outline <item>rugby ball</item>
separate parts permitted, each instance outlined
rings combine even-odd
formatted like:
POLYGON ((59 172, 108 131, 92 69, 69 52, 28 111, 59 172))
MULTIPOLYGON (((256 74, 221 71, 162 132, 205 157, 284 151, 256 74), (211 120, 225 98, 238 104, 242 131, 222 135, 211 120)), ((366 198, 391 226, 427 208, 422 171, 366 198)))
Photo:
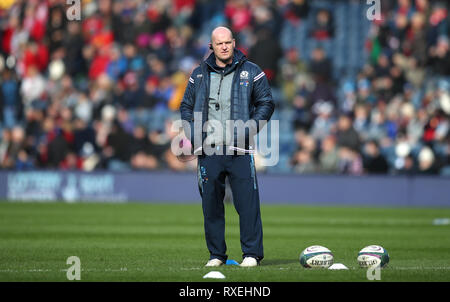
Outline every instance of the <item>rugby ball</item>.
POLYGON ((378 267, 383 267, 387 265, 389 261, 389 257, 388 252, 381 246, 375 245, 371 245, 363 248, 358 254, 357 259, 358 263, 361 268, 378 267))
POLYGON ((317 245, 307 247, 307 248, 301 252, 300 257, 300 263, 303 267, 308 268, 327 268, 332 265, 334 261, 334 257, 332 253, 328 248, 317 245))

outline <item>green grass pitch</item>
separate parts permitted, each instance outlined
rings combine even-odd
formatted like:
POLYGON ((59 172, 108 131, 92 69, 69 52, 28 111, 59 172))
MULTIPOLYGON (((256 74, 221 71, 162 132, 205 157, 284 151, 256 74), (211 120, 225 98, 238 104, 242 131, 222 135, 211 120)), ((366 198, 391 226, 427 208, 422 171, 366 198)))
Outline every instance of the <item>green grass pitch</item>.
MULTIPOLYGON (((450 217, 450 209, 426 209, 323 207, 280 205, 262 205, 265 257, 260 266, 253 268, 242 268, 235 266, 226 266, 210 269, 204 267, 208 257, 203 231, 203 219, 200 205, 126 203, 122 204, 80 203, 73 204, 57 203, 20 203, 0 202, 0 281, 67 281, 66 272, 70 265, 66 264, 68 256, 78 256, 81 262, 81 281, 206 281, 202 277, 211 270, 220 270, 226 277, 225 281, 277 282, 322 281, 367 281, 366 270, 359 268, 356 259, 358 251, 365 246, 372 244, 382 245, 389 252, 391 259, 388 267, 381 270, 381 281, 450 281, 450 225, 432 225, 433 218, 450 217), (326 246, 334 253, 335 263, 344 263, 350 270, 331 271, 324 269, 304 269, 299 263, 299 255, 305 247, 316 244, 326 246)), ((226 205, 226 235, 229 258, 241 262, 238 216, 232 205, 226 205)))

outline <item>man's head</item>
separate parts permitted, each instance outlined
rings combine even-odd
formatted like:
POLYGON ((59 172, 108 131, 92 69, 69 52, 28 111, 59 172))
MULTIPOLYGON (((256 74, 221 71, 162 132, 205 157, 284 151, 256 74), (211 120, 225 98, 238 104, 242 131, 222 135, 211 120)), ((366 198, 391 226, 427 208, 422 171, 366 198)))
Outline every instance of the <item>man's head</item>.
POLYGON ((235 45, 235 41, 232 34, 231 30, 225 27, 217 27, 212 31, 211 38, 211 47, 213 51, 216 58, 216 62, 218 66, 223 67, 232 62, 234 51, 235 45))
POLYGON ((338 127, 339 131, 346 131, 351 128, 352 124, 352 121, 350 116, 346 114, 341 114, 338 120, 338 127))

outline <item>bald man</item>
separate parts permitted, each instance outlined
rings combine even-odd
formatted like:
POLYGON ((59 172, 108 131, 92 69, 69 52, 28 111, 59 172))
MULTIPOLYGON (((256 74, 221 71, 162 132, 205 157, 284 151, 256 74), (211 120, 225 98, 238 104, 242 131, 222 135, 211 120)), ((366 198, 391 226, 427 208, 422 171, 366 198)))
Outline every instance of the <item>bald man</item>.
POLYGON ((211 41, 210 45, 214 53, 216 61, 216 65, 222 68, 224 68, 227 64, 231 64, 233 57, 235 45, 235 40, 233 37, 232 33, 228 28, 224 27, 219 27, 212 31, 211 37, 211 41))
POLYGON ((254 136, 270 119, 275 108, 269 84, 264 72, 255 64, 249 61, 243 53, 235 48, 236 43, 231 30, 225 27, 217 27, 212 31, 210 46, 212 53, 191 74, 180 108, 181 116, 185 126, 185 134, 192 143, 192 150, 198 157, 198 185, 202 201, 206 244, 210 255, 206 266, 211 267, 219 266, 225 263, 228 257, 226 253, 227 248, 225 240, 225 218, 223 201, 225 193, 225 178, 229 178, 235 208, 239 216, 240 230, 240 240, 243 260, 240 266, 245 267, 257 266, 264 257, 262 225, 260 211, 259 191, 254 161, 254 136))

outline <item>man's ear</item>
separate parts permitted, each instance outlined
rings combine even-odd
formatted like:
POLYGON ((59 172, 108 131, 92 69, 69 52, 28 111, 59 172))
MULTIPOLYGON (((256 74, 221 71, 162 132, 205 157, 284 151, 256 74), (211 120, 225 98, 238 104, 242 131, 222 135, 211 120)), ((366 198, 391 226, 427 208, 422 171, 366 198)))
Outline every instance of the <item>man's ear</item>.
POLYGON ((209 49, 212 50, 213 50, 212 43, 207 44, 209 45, 209 49))

